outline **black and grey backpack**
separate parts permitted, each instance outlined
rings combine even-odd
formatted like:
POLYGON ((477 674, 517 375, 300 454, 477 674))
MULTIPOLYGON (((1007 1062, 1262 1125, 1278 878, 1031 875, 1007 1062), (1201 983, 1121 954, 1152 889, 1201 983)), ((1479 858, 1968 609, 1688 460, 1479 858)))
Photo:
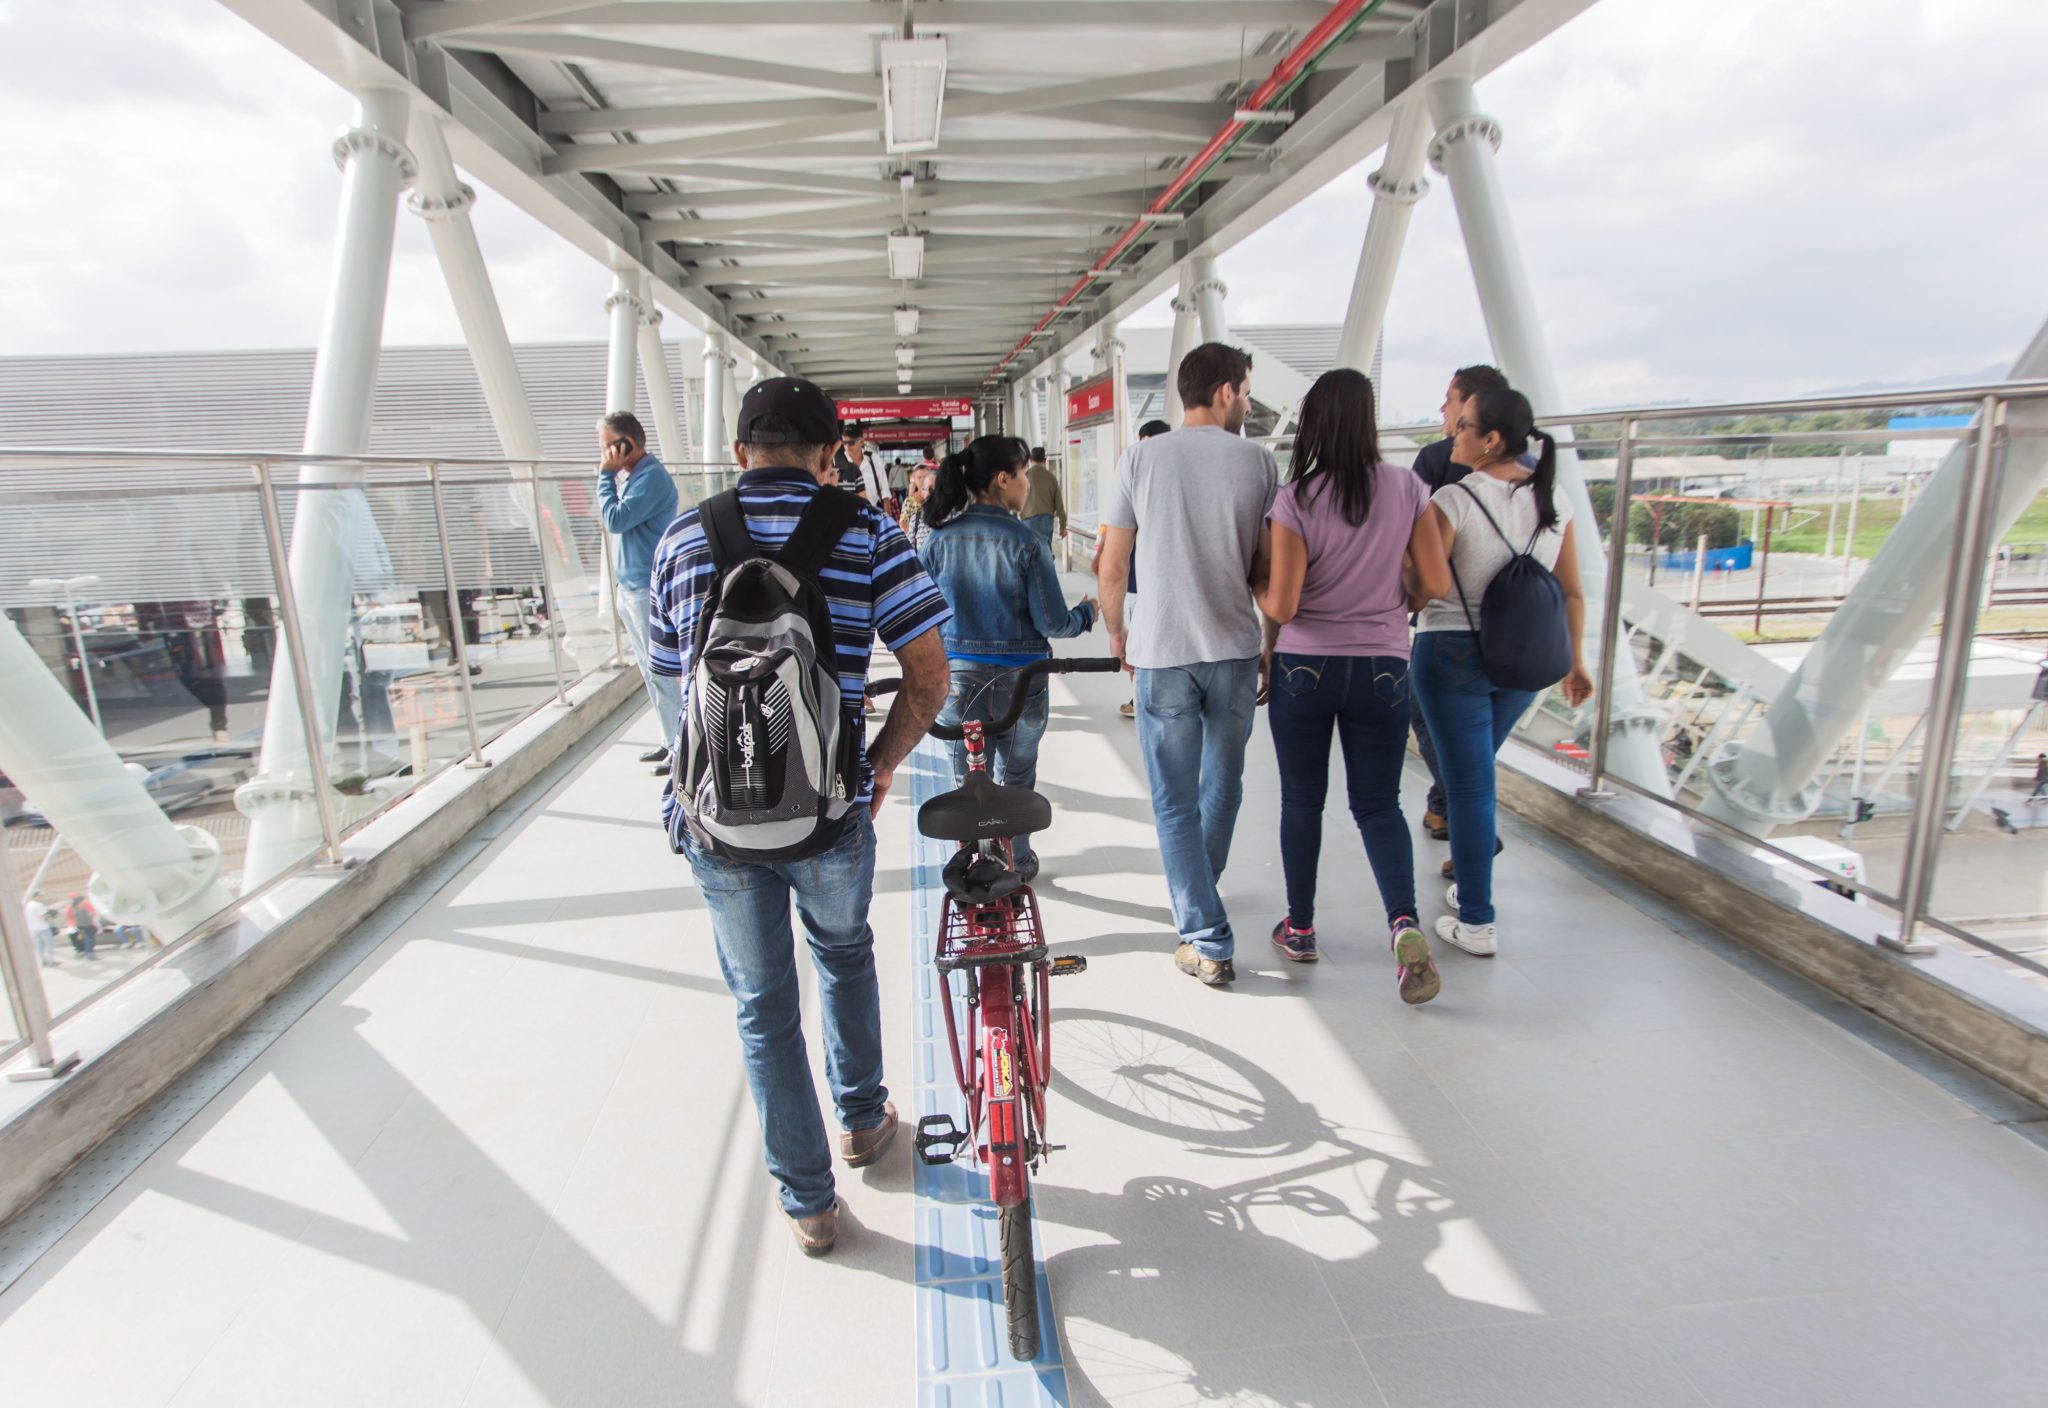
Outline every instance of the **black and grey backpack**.
POLYGON ((859 510, 856 496, 829 486, 813 496, 784 546, 771 557, 763 555, 747 528, 736 490, 718 494, 698 506, 716 576, 698 621, 680 763, 671 782, 689 832, 702 847, 731 860, 760 863, 802 859, 838 842, 855 793, 856 732, 842 705, 833 622, 819 573, 859 510))

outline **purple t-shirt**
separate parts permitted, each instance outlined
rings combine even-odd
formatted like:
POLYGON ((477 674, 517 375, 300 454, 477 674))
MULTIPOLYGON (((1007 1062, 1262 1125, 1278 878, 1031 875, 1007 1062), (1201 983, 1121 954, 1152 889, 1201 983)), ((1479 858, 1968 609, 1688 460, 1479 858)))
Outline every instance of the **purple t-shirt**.
POLYGON ((1404 556, 1416 522, 1428 506, 1428 489, 1412 472, 1386 463, 1376 465, 1370 513, 1357 528, 1345 520, 1321 475, 1306 486, 1291 482, 1280 489, 1269 518, 1302 538, 1307 550, 1307 568, 1297 615, 1280 629, 1276 650, 1288 654, 1409 657, 1410 633, 1401 573, 1404 556))

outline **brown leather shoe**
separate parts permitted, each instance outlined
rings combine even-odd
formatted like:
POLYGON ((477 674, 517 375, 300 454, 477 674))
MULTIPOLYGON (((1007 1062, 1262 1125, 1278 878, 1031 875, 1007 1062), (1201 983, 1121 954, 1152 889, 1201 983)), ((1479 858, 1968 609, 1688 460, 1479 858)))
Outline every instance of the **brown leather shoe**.
POLYGON ((897 1132, 899 1120, 893 1103, 885 1103, 883 1122, 870 1130, 842 1133, 839 1138, 841 1157, 848 1167, 863 1167, 876 1161, 892 1142, 897 1132))
POLYGON ((839 1203, 835 1202, 834 1206, 825 1212, 809 1217, 797 1217, 786 1214, 796 1240, 805 1255, 813 1257, 825 1256, 833 1249, 837 1238, 839 1203))
POLYGON ((1181 971, 1198 978, 1204 985, 1219 986, 1235 981, 1234 960, 1212 960, 1203 958, 1191 943, 1182 943, 1177 946, 1174 957, 1176 965, 1181 971))
POLYGON ((1447 840, 1449 835, 1447 817, 1442 814, 1426 810, 1422 817, 1422 825, 1425 831, 1432 839, 1447 840))

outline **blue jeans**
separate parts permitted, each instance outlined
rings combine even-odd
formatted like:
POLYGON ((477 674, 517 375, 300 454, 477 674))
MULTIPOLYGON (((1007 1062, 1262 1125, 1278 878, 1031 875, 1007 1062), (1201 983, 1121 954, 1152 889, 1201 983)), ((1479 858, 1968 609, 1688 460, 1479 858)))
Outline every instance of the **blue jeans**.
POLYGON ((1415 636, 1412 671, 1416 696, 1436 748, 1446 790, 1452 858, 1457 879, 1460 920, 1469 925, 1492 924, 1495 919, 1491 877, 1496 837, 1496 753, 1535 699, 1533 691, 1499 689, 1489 681, 1480 662, 1476 637, 1470 632, 1431 632, 1415 636))
POLYGON ((1056 516, 1052 514, 1043 514, 1029 517, 1021 520, 1029 527, 1049 546, 1053 543, 1056 521, 1056 516))
POLYGON ((1440 763, 1421 708, 1417 707, 1411 711, 1411 724, 1418 752, 1431 779, 1425 804, 1425 810, 1437 816, 1445 816, 1447 806, 1440 763))
MULTIPOLYGON (((1007 733, 985 739, 990 778, 1004 786, 1035 788, 1039 748, 1049 720, 1049 692, 1045 677, 1035 679, 1019 721, 1007 733)), ((950 694, 939 715, 939 722, 956 725, 965 719, 989 720, 1008 711, 1016 676, 1010 667, 966 661, 953 661, 950 694)), ((956 784, 967 775, 967 751, 964 742, 948 742, 956 784)), ((1021 869, 1034 853, 1028 835, 1013 837, 1013 863, 1021 869)))
POLYGON ((664 744, 673 756, 678 748, 681 703, 680 682, 677 678, 658 674, 651 667, 649 648, 650 588, 620 585, 617 590, 617 608, 633 648, 646 693, 660 725, 664 744))
POLYGON ((1234 956, 1234 935, 1218 891, 1242 798, 1244 754, 1255 720, 1258 662, 1257 657, 1136 671, 1136 716, 1140 745, 1148 776, 1157 833, 1177 931, 1204 958, 1220 961, 1234 956))
POLYGON ((1282 653, 1275 656, 1267 711, 1281 778, 1280 842, 1290 922, 1301 929, 1313 926, 1324 808, 1329 776, 1333 731, 1342 750, 1349 803, 1390 921, 1416 915, 1413 840, 1401 811, 1399 795, 1410 715, 1409 661, 1398 657, 1318 657, 1282 653))
POLYGON ((754 865, 721 859, 686 838, 684 849, 710 914, 720 967, 734 999, 747 1074, 762 1129, 768 1169, 779 1183, 781 1205, 792 1217, 820 1214, 836 1204, 831 1152, 820 1112, 801 1023, 795 943, 789 913, 793 893, 818 975, 827 1078, 842 1129, 855 1132, 875 1128, 885 1119, 881 1025, 873 933, 868 923, 875 868, 875 833, 865 808, 856 808, 850 834, 832 849, 801 861, 754 865))

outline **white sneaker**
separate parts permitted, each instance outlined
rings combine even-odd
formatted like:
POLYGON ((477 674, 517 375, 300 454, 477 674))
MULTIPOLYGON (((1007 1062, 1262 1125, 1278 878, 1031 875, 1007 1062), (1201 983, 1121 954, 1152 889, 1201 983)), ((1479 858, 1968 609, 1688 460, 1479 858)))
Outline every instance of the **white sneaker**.
POLYGON ((1454 883, 1448 886, 1446 902, 1447 906, 1455 912, 1459 907, 1458 894, 1458 886, 1454 883))
POLYGON ((1464 925, 1454 914, 1439 917, 1436 923, 1437 934, 1446 942, 1474 956, 1490 957, 1496 955, 1498 950, 1497 926, 1493 924, 1478 926, 1464 925))

